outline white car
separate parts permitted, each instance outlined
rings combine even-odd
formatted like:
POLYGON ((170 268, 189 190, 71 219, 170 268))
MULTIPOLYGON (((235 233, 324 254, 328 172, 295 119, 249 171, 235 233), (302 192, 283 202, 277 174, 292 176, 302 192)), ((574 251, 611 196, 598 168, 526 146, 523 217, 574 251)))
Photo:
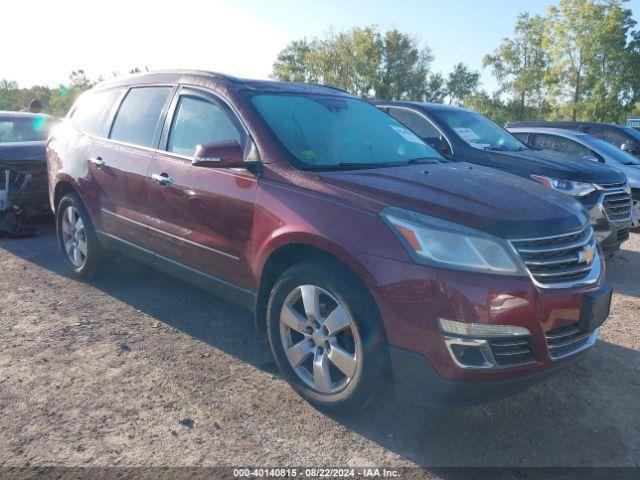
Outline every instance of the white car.
POLYGON ((583 158, 587 161, 597 161, 618 169, 626 175, 632 192, 633 205, 632 228, 640 228, 640 159, 605 141, 582 132, 564 129, 537 127, 516 127, 508 129, 511 133, 531 148, 543 150, 550 152, 556 152, 562 155, 569 154, 583 158))

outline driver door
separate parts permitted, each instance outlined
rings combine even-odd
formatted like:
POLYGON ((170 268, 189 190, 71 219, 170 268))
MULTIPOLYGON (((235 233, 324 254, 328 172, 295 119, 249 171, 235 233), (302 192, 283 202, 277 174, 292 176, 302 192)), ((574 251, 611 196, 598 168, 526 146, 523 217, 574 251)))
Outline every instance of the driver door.
POLYGON ((254 286, 247 284, 247 278, 251 278, 247 254, 251 233, 257 184, 257 176, 246 170, 203 167, 192 165, 192 158, 198 145, 216 141, 235 140, 246 147, 251 140, 246 129, 226 103, 206 90, 181 87, 171 104, 166 120, 160 145, 161 151, 151 161, 148 178, 150 235, 152 248, 156 255, 210 276, 250 289, 254 286))

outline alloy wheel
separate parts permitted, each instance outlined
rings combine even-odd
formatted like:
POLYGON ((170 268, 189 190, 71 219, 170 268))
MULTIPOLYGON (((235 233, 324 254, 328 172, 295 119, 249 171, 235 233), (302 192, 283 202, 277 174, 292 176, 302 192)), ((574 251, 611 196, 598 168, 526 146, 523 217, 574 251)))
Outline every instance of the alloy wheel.
POLYGON ((85 227, 81 217, 77 209, 72 206, 68 206, 63 213, 61 224, 62 236, 63 245, 67 255, 72 264, 77 268, 82 268, 86 262, 87 252, 87 240, 85 227))
POLYGON ((362 351, 361 340, 354 320, 346 307, 334 296, 324 289, 313 285, 301 285, 290 292, 285 299, 280 315, 280 335, 286 358, 299 379, 315 391, 322 394, 335 394, 344 389, 354 378, 361 367, 362 351))

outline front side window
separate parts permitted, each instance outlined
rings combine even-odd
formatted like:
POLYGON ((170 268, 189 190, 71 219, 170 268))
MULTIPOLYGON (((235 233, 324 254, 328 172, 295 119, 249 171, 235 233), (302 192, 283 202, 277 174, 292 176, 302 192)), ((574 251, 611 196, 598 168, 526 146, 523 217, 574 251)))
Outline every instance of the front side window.
POLYGON ((315 169, 364 168, 405 164, 410 161, 427 158, 442 161, 442 157, 402 124, 369 103, 358 99, 319 95, 258 93, 253 95, 251 99, 258 112, 282 144, 292 155, 301 168, 315 169))
POLYGON ((432 114, 436 116, 452 130, 465 142, 472 147, 483 150, 512 151, 519 151, 527 149, 525 145, 503 128, 499 126, 492 121, 480 114, 465 110, 438 110, 432 114))
POLYGON ((569 154, 575 156, 581 157, 592 156, 593 154, 590 149, 572 140, 554 135, 544 134, 536 134, 534 138, 534 147, 538 149, 569 154))
POLYGON ((137 87, 130 90, 124 99, 118 111, 111 129, 110 139, 147 147, 155 147, 154 142, 155 134, 163 108, 172 89, 171 87, 137 87))
POLYGON ((114 88, 112 89, 97 91, 90 91, 82 95, 74 109, 71 115, 72 120, 82 129, 94 135, 104 136, 113 106, 123 93, 124 88, 114 88))
POLYGON ((182 96, 177 104, 169 135, 167 146, 167 151, 186 156, 193 156, 198 145, 227 140, 235 140, 240 144, 243 136, 233 123, 226 112, 222 107, 205 100, 196 97, 182 96))
POLYGON ((622 133, 613 128, 609 128, 605 126, 598 126, 592 127, 590 126, 585 128, 585 132, 595 137, 603 140, 607 142, 615 145, 619 147, 627 141, 627 137, 622 133))
POLYGON ((388 112, 390 115, 408 128, 429 145, 439 151, 445 151, 445 153, 451 154, 451 150, 448 143, 438 129, 429 121, 424 117, 416 112, 403 108, 389 107, 388 112))

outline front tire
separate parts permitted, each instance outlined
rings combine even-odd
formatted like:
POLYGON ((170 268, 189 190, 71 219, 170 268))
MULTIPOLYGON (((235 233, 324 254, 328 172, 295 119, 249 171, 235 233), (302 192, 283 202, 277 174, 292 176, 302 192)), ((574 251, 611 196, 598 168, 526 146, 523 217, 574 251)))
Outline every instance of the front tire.
POLYGON ((267 322, 270 345, 277 364, 292 387, 305 399, 319 409, 336 413, 350 412, 363 408, 388 378, 388 353, 384 328, 376 307, 365 287, 353 273, 338 263, 330 260, 314 260, 295 265, 286 270, 272 289, 267 309, 267 322))
POLYGON ((97 239, 93 225, 85 207, 76 193, 69 193, 60 200, 56 213, 56 223, 59 246, 70 268, 77 276, 86 278, 95 275, 102 263, 103 251, 97 239))

